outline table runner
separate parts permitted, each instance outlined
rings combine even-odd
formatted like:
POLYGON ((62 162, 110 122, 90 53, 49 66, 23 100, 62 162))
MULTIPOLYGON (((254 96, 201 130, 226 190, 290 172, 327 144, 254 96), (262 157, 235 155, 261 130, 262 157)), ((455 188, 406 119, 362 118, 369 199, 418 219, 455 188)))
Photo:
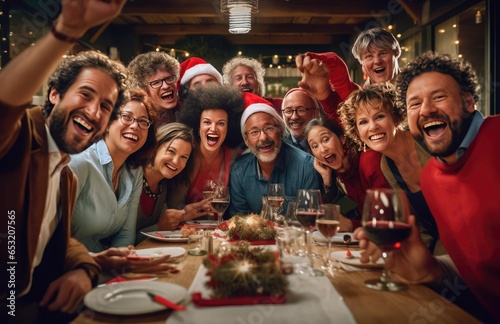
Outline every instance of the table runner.
POLYGON ((314 323, 355 323, 353 316, 327 277, 313 277, 306 275, 287 275, 290 283, 286 296, 286 303, 278 305, 269 304, 241 306, 197 307, 190 301, 192 292, 201 292, 204 298, 209 297, 209 291, 203 284, 209 279, 206 275, 207 269, 201 265, 188 291, 188 301, 185 312, 173 312, 166 322, 167 324, 194 323, 234 324, 239 323, 314 323))

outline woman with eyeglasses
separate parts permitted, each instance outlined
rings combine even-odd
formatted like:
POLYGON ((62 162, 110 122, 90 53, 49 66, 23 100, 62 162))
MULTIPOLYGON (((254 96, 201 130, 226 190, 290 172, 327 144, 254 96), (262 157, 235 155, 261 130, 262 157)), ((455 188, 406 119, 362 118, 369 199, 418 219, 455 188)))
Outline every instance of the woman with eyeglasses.
POLYGON ((188 175, 192 174, 195 166, 195 157, 196 148, 195 138, 191 128, 181 123, 173 122, 159 127, 156 134, 157 142, 157 148, 143 167, 143 189, 141 195, 137 218, 137 231, 136 240, 137 244, 146 238, 141 232, 151 232, 175 229, 180 222, 195 218, 204 215, 209 208, 208 199, 185 206, 181 209, 172 208, 170 201, 183 200, 184 196, 178 193, 183 192, 177 189, 189 185, 188 175))
POLYGON ((243 141, 239 126, 239 122, 244 106, 244 102, 239 90, 233 87, 216 84, 209 84, 202 88, 191 91, 183 104, 183 108, 180 112, 179 120, 192 128, 197 140, 197 148, 195 164, 195 170, 190 177, 190 183, 185 199, 186 204, 197 202, 203 199, 202 191, 205 180, 214 180, 224 186, 228 186, 230 169, 236 157, 241 154, 239 146, 243 141))
MULTIPOLYGON (((69 165, 78 178, 78 187, 76 204, 73 213, 71 224, 71 232, 73 236, 85 245, 90 252, 100 252, 112 247, 126 247, 134 244, 137 210, 143 185, 141 165, 155 147, 156 143, 155 128, 152 121, 155 117, 154 108, 143 90, 130 90, 127 94, 127 98, 112 122, 110 123, 103 139, 95 143, 82 153, 73 155, 69 165)), ((87 130, 81 125, 82 133, 87 130)))

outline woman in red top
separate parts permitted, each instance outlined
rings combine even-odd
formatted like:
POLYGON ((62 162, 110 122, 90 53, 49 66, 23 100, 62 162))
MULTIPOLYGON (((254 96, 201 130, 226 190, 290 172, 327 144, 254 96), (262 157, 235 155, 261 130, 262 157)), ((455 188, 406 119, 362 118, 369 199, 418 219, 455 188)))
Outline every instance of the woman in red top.
POLYGON ((346 216, 341 219, 340 231, 351 231, 360 225, 361 214, 367 188, 383 187, 390 188, 380 168, 381 153, 371 150, 360 152, 356 143, 346 136, 341 126, 336 122, 326 118, 312 119, 306 129, 307 142, 314 157, 314 166, 317 172, 321 175, 325 190, 323 197, 324 202, 340 204, 342 215, 346 216))
POLYGON ((190 177, 190 186, 185 199, 186 205, 203 199, 202 192, 204 180, 214 180, 223 186, 228 186, 230 169, 235 158, 241 154, 240 145, 243 141, 239 127, 239 122, 244 106, 244 102, 240 92, 232 87, 212 84, 190 92, 179 115, 179 121, 191 127, 197 140, 197 150, 195 158, 195 170, 190 177))

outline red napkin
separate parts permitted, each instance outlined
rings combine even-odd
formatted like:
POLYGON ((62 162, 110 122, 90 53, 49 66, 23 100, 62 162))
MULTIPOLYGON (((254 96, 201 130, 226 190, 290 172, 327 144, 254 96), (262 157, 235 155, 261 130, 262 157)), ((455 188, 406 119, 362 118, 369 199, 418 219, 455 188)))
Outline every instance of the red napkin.
POLYGON ((245 305, 266 304, 282 304, 286 301, 285 294, 280 295, 271 297, 269 296, 253 296, 247 297, 225 298, 220 298, 208 299, 202 298, 201 292, 196 292, 192 294, 192 302, 197 306, 202 307, 225 306, 245 305))
POLYGON ((112 279, 105 283, 108 284, 120 282, 129 281, 146 280, 151 280, 152 278, 153 277, 149 277, 131 278, 127 278, 121 275, 118 275, 118 276, 112 279))

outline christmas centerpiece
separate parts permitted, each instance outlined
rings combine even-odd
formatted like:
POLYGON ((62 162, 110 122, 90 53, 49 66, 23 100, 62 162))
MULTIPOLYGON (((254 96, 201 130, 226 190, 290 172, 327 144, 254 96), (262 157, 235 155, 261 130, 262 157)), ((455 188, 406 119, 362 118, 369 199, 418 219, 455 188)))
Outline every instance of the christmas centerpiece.
POLYGON ((204 259, 203 264, 208 270, 207 275, 210 279, 204 284, 210 291, 210 299, 203 299, 199 293, 193 294, 193 302, 199 306, 239 305, 244 304, 269 303, 277 304, 285 302, 284 293, 289 283, 282 272, 276 252, 262 247, 255 247, 251 248, 249 242, 242 242, 237 245, 232 245, 228 248, 220 250, 215 254, 210 254, 204 259))
POLYGON ((251 242, 270 242, 274 244, 274 241, 277 233, 272 222, 264 219, 258 215, 254 214, 251 214, 247 216, 237 215, 219 225, 216 231, 220 237, 224 237, 231 241, 236 241, 243 240, 251 242))

